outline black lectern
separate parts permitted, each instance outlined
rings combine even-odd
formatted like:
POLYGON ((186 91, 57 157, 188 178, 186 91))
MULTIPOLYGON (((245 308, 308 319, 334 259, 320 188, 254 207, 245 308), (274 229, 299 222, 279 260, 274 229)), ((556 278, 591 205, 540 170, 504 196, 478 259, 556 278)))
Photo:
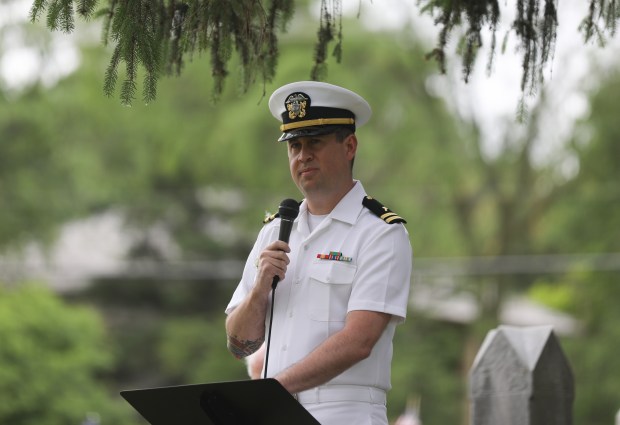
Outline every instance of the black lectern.
POLYGON ((294 398, 276 379, 268 379, 250 380, 150 388, 121 391, 121 395, 152 425, 320 425, 318 421, 300 404, 294 398))

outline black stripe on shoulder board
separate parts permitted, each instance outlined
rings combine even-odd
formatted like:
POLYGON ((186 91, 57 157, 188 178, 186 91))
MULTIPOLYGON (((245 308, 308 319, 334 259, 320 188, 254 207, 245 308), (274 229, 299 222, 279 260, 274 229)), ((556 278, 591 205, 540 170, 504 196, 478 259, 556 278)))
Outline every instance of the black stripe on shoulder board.
POLYGON ((363 205, 376 215, 389 224, 402 223, 407 224, 406 220, 396 214, 375 199, 369 196, 365 196, 362 202, 363 205))

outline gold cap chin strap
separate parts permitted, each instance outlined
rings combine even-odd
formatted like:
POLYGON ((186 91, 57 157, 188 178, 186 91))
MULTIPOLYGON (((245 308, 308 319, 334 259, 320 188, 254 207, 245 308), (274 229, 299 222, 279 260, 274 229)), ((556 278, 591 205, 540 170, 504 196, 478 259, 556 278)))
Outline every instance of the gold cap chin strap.
POLYGON ((280 129, 282 132, 290 130, 295 129, 312 126, 329 125, 351 125, 355 123, 355 120, 352 118, 322 118, 320 119, 308 120, 290 123, 281 125, 280 129))

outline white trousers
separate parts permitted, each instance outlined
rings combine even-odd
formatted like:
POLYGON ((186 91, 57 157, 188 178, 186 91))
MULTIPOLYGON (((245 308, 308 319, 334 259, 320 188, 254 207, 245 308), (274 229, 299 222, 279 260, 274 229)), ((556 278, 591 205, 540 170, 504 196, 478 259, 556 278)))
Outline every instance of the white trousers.
POLYGON ((339 402, 325 402, 304 404, 305 407, 321 425, 388 425, 386 406, 382 404, 376 404, 367 402, 347 401, 339 402))

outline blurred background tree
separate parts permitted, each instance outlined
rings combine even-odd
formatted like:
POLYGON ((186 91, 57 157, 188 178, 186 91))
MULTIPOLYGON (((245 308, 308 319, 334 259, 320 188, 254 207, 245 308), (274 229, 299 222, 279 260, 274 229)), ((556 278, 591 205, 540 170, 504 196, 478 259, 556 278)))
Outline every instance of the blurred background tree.
POLYGON ((22 425, 46 424, 51 425, 80 424, 90 416, 104 417, 107 423, 128 423, 130 416, 118 400, 111 400, 101 377, 109 372, 113 365, 113 352, 109 348, 104 326, 98 313, 85 307, 68 306, 46 287, 31 285, 25 285, 18 288, 0 288, 0 393, 3 401, 0 405, 0 421, 7 424, 22 425))
MULTIPOLYGON (((74 423, 86 410, 99 412, 102 423, 131 424, 128 405, 117 413, 109 406, 119 401, 119 389, 246 378, 245 367, 226 352, 222 315, 265 212, 274 210, 283 197, 299 197, 286 168, 286 152, 276 141, 279 126, 267 109, 265 94, 282 84, 307 77, 313 68, 307 57, 315 44, 316 23, 302 10, 281 42, 278 71, 272 82, 245 88, 239 59, 231 58, 229 74, 216 105, 211 102, 213 83, 210 64, 203 60, 188 61, 180 78, 161 80, 156 102, 123 107, 116 100, 101 96, 100 83, 110 52, 85 43, 80 69, 51 88, 38 83, 18 95, 3 90, 0 108, 0 280, 5 281, 2 299, 22 293, 20 281, 32 271, 11 267, 13 258, 28 258, 34 244, 46 244, 51 259, 56 237, 66 231, 66 224, 82 218, 112 214, 124 224, 120 231, 131 241, 125 251, 116 252, 122 267, 83 277, 80 287, 68 284, 84 270, 79 258, 50 281, 57 292, 57 315, 86 307, 100 315, 107 346, 95 353, 85 349, 85 369, 99 371, 90 375, 94 392, 67 408, 78 416, 58 416, 74 423)), ((467 321, 450 321, 414 303, 407 322, 399 328, 395 344, 394 389, 390 394, 389 413, 392 418, 402 411, 411 394, 421 397, 423 423, 467 423, 467 369, 485 332, 501 321, 500 310, 510 295, 525 295, 579 318, 581 331, 563 338, 577 378, 576 423, 609 424, 617 408, 619 387, 612 370, 617 370, 614 292, 619 269, 612 255, 602 266, 596 253, 618 253, 617 222, 617 144, 613 103, 618 89, 617 77, 601 78, 600 89, 594 95, 590 113, 577 128, 572 139, 546 161, 538 161, 536 149, 542 142, 538 117, 546 107, 544 100, 525 127, 508 127, 496 156, 486 153, 476 122, 463 122, 437 94, 435 64, 423 60, 427 50, 410 37, 411 30, 367 33, 356 20, 345 20, 346 38, 340 65, 327 58, 329 81, 363 93, 374 108, 373 119, 357 133, 361 142, 355 172, 369 192, 407 219, 416 258, 414 287, 447 287, 446 297, 466 295, 474 299, 480 314, 467 321), (544 262, 569 253, 592 253, 558 272, 522 270, 499 262, 525 254, 540 255, 544 262), (428 257, 463 258, 463 271, 452 272, 450 262, 439 262, 439 272, 429 274, 428 257), (493 266, 480 270, 472 259, 490 259, 493 266), (578 165, 565 171, 565 158, 578 165)), ((28 382, 6 373, 0 387, 27 391, 28 382)), ((55 383, 55 375, 45 373, 43 386, 55 383)), ((21 333, 9 327, 6 338, 20 338, 21 333)), ((91 240, 92 249, 106 241, 91 240)), ((11 363, 1 359, 0 371, 11 363)))
POLYGON ((620 181, 620 147, 616 141, 620 129, 613 111, 620 88, 620 76, 615 68, 613 71, 600 73, 601 83, 592 93, 589 115, 579 123, 568 144, 578 168, 574 176, 566 185, 566 190, 546 216, 542 226, 546 247, 551 252, 579 252, 592 254, 575 263, 565 275, 543 278, 531 289, 535 296, 572 314, 581 320, 583 328, 578 337, 566 340, 566 345, 575 373, 577 398, 575 413, 575 423, 609 423, 619 404, 614 381, 620 372, 620 361, 610 344, 620 342, 620 334, 613 324, 618 320, 619 311, 615 304, 620 289, 618 285, 618 258, 610 253, 620 253, 619 221, 620 181))

